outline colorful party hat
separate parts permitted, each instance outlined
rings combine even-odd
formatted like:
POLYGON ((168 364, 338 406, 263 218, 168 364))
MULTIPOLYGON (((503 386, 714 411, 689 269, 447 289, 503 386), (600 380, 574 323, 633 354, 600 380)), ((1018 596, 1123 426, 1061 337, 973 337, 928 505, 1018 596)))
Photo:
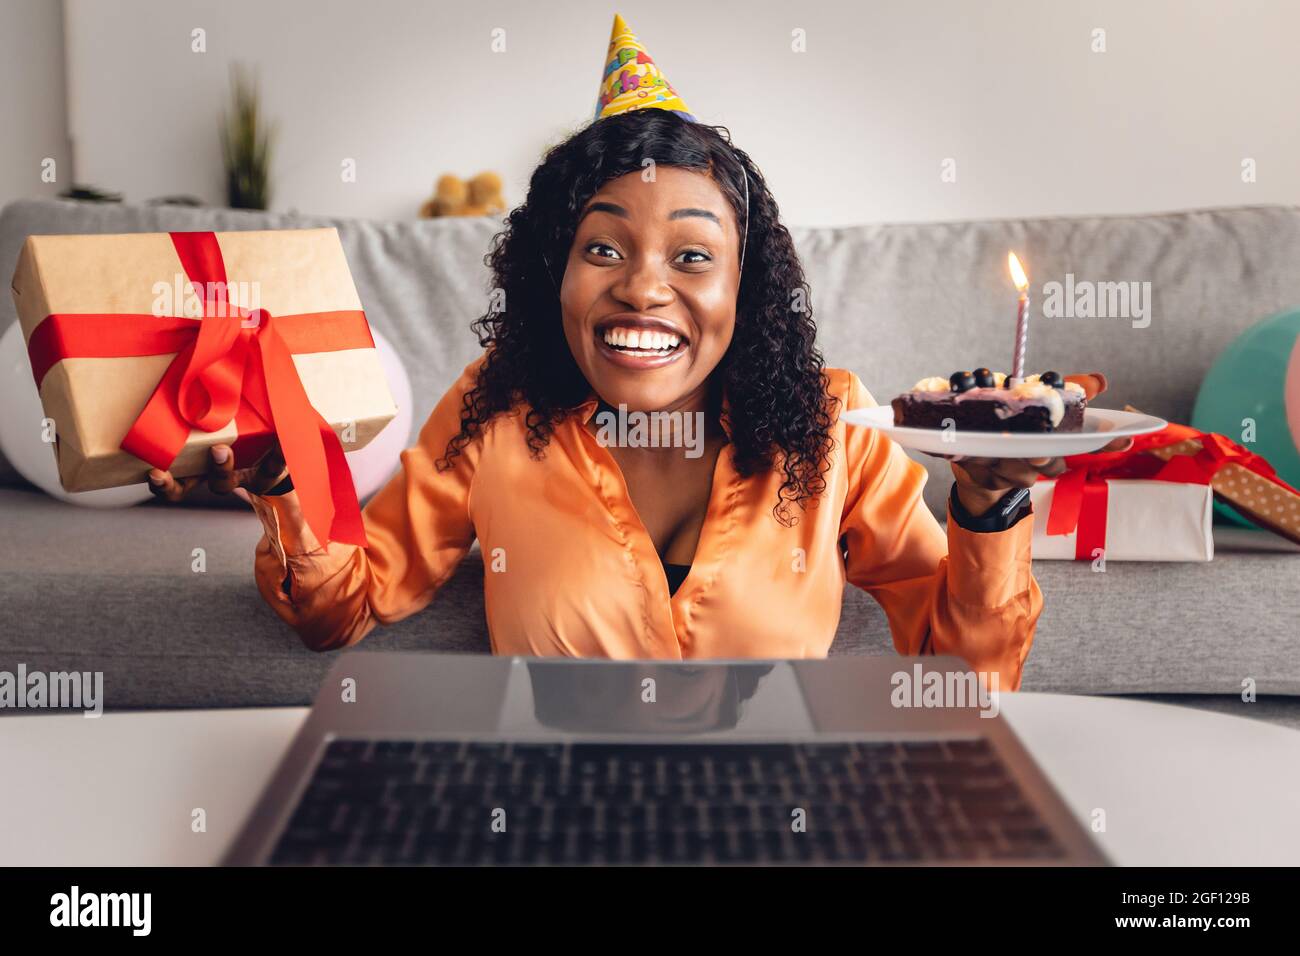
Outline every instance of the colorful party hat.
POLYGON ((694 123, 695 118, 654 61, 620 15, 616 14, 601 80, 600 92, 596 106, 594 120, 636 109, 650 107, 678 112, 694 123))

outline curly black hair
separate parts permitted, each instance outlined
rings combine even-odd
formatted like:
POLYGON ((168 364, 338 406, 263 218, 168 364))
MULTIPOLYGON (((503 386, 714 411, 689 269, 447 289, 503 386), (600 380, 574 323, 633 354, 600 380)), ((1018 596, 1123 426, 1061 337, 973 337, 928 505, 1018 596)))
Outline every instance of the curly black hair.
POLYGON ((816 347, 810 290, 788 229, 780 222, 778 207, 761 174, 746 153, 731 144, 729 130, 685 120, 673 111, 644 108, 600 119, 549 150, 531 178, 526 201, 510 213, 485 259, 505 307, 489 311, 470 326, 487 352, 473 388, 465 395, 460 430, 435 465, 441 472, 493 416, 527 403, 527 440, 532 458, 540 457, 557 422, 585 401, 591 389, 570 351, 562 327, 558 277, 548 265, 567 262, 581 210, 605 182, 645 168, 646 162, 703 171, 721 188, 743 228, 748 213, 748 231, 732 341, 712 378, 730 403, 729 421, 736 470, 743 478, 770 469, 779 455, 784 476, 773 515, 789 527, 787 502, 804 503, 823 494, 833 419, 823 358, 816 347), (745 202, 745 176, 748 180, 749 209, 745 202))

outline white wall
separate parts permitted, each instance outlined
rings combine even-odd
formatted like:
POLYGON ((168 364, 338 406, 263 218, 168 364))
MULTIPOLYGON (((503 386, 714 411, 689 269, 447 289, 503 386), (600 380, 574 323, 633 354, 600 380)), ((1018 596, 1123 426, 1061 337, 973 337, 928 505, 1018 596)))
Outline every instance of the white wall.
POLYGON ((1201 206, 1300 201, 1300 126, 1292 117, 1300 5, 1290 0, 888 0, 884 2, 685 2, 445 2, 438 0, 189 0, 183 2, 67 0, 70 117, 79 178, 139 199, 179 191, 219 201, 221 178, 216 126, 233 58, 260 66, 267 111, 281 123, 273 207, 315 213, 387 218, 412 216, 439 174, 495 168, 507 177, 507 199, 517 203, 543 147, 588 120, 614 9, 620 9, 698 116, 728 126, 765 171, 789 222, 798 225, 1150 211, 1201 206), (358 183, 340 182, 340 163, 348 156, 358 161, 358 183), (1242 183, 1240 162, 1249 156, 1258 163, 1258 182, 1242 183), (190 30, 207 31, 207 53, 190 52, 190 30), (490 51, 492 28, 506 28, 507 53, 490 51), (1107 52, 1091 52, 1093 28, 1105 28, 1107 52), (790 51, 794 29, 806 30, 807 53, 790 51), (956 160, 957 182, 941 182, 941 162, 956 160))
POLYGON ((27 196, 53 196, 70 184, 72 174, 67 137, 62 11, 58 0, 3 0, 0 4, 0 204, 27 196), (50 168, 53 182, 43 181, 44 168, 50 168), (45 159, 54 159, 53 167, 42 167, 45 159))

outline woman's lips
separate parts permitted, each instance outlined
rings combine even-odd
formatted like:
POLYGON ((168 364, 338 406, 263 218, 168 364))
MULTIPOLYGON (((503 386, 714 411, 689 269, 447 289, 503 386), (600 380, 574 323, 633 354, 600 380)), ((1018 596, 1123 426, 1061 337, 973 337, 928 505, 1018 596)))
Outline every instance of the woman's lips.
POLYGON ((658 368, 675 362, 685 354, 689 346, 688 342, 684 339, 673 349, 667 352, 641 352, 621 351, 605 342, 603 333, 596 332, 595 337, 598 351, 604 358, 621 367, 636 370, 642 370, 658 368))

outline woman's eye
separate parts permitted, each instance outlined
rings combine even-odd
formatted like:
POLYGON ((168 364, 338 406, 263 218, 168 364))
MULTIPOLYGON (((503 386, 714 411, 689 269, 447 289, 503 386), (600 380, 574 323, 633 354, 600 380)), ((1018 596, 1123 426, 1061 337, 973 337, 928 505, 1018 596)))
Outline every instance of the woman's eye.
MULTIPOLYGON (((607 258, 613 260, 619 260, 623 258, 619 251, 606 243, 600 242, 592 242, 585 247, 585 252, 601 258, 607 258)), ((707 263, 712 261, 711 256, 706 252, 699 250, 685 250, 674 259, 681 264, 692 265, 707 263)))

